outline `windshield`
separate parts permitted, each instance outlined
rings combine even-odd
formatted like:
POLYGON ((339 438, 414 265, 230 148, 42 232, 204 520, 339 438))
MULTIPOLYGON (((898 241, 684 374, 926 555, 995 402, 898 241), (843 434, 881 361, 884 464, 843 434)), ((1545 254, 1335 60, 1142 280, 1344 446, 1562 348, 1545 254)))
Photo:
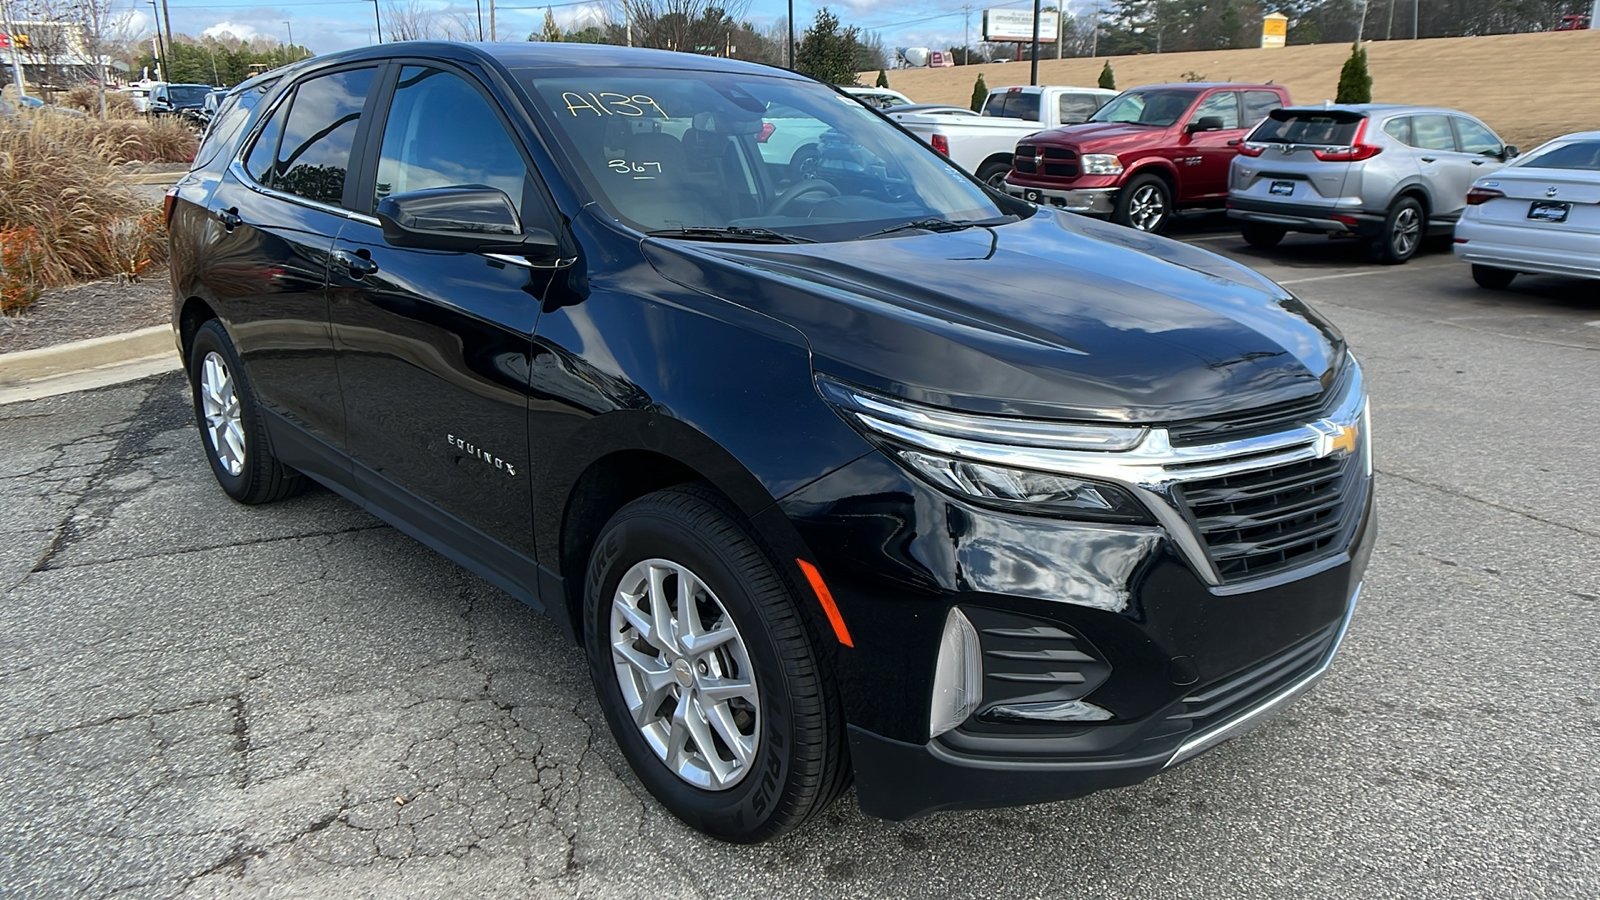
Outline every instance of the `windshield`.
POLYGON ((1600 171, 1600 140, 1583 140, 1551 147, 1541 152, 1534 153, 1515 164, 1520 167, 1527 167, 1600 171))
POLYGON ((542 114, 598 201, 609 213, 644 232, 689 229, 763 229, 810 240, 848 240, 918 219, 987 220, 1004 215, 990 194, 915 138, 895 128, 856 101, 812 82, 755 74, 670 70, 527 69, 516 72, 543 107, 542 114))
POLYGON ((207 94, 212 90, 209 86, 195 85, 172 85, 167 88, 168 99, 176 106, 201 106, 207 94))
POLYGON ((1155 90, 1126 92, 1113 99, 1087 119, 1091 122, 1109 122, 1168 127, 1176 123, 1188 109, 1199 91, 1179 89, 1155 90))

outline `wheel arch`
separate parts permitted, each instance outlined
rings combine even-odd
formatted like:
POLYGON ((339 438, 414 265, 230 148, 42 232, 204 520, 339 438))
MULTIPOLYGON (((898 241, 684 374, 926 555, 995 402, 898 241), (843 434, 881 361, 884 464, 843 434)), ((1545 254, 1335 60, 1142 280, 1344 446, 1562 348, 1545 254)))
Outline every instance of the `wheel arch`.
POLYGON ((184 365, 188 365, 191 347, 195 336, 201 326, 207 321, 220 318, 210 303, 198 296, 191 296, 182 303, 178 316, 178 330, 180 358, 184 365))

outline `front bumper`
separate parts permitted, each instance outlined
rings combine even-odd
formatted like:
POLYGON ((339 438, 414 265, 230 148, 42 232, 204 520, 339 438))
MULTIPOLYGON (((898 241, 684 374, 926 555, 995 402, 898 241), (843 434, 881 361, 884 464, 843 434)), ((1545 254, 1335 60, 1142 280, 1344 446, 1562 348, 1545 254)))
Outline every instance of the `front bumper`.
POLYGON ((1385 219, 1383 215, 1352 211, 1334 212, 1322 207, 1231 198, 1228 202, 1228 215, 1231 219, 1283 228, 1289 231, 1332 234, 1352 234, 1360 236, 1374 236, 1381 233, 1385 219))
POLYGON ((1103 188, 1068 190, 1061 190, 1012 184, 1008 179, 1004 189, 1012 196, 1034 203, 1051 206, 1073 212, 1084 214, 1110 216, 1115 208, 1119 188, 1103 188))

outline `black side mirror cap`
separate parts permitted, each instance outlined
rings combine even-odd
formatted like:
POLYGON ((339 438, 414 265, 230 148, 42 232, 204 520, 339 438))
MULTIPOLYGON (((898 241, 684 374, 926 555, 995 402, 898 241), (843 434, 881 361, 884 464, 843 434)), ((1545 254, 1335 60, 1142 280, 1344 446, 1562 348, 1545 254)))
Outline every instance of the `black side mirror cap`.
POLYGON ((1219 116, 1203 116, 1189 123, 1186 129, 1187 133, 1222 130, 1223 128, 1223 119, 1219 116))
POLYGON ((503 191, 482 185, 470 185, 413 191, 389 196, 379 202, 376 212, 386 242, 397 247, 443 251, 514 254, 542 261, 559 258, 561 242, 550 229, 524 226, 511 200, 503 191))
POLYGON ((1520 156, 1520 148, 1515 145, 1504 145, 1501 156, 1503 160, 1509 160, 1520 156))

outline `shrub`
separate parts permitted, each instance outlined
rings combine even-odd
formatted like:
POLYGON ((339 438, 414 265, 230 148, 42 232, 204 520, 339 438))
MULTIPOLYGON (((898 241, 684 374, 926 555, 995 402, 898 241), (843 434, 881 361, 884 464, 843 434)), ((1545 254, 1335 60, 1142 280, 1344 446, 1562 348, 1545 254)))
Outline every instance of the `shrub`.
MULTIPOLYGON (((99 101, 95 88, 91 83, 74 87, 56 98, 58 105, 83 111, 92 116, 99 116, 99 101)), ((131 99, 126 93, 108 90, 105 93, 108 118, 133 118, 139 115, 131 99)))
POLYGON ((875 84, 876 87, 881 88, 889 88, 889 82, 885 70, 880 69, 875 84))
POLYGON ((1200 83, 1206 81, 1206 75, 1193 70, 1189 70, 1182 74, 1183 81, 1189 83, 1200 83))
POLYGON ((1337 87, 1336 102, 1341 104, 1350 103, 1370 103, 1372 95, 1372 80, 1368 70, 1365 50, 1358 44, 1353 44, 1352 53, 1342 67, 1337 87))
POLYGON ((1116 90, 1115 75, 1108 59, 1104 64, 1098 80, 1098 87, 1109 90, 1116 90))
POLYGON ((32 300, 41 288, 65 284, 77 279, 121 275, 134 278, 165 255, 159 220, 150 218, 151 210, 115 176, 112 166, 129 143, 99 132, 103 122, 41 115, 19 122, 0 123, 0 232, 4 241, 4 272, 0 276, 8 310, 32 300))
POLYGON ((970 104, 971 108, 974 112, 980 112, 986 100, 989 91, 982 73, 978 74, 974 86, 970 104))

